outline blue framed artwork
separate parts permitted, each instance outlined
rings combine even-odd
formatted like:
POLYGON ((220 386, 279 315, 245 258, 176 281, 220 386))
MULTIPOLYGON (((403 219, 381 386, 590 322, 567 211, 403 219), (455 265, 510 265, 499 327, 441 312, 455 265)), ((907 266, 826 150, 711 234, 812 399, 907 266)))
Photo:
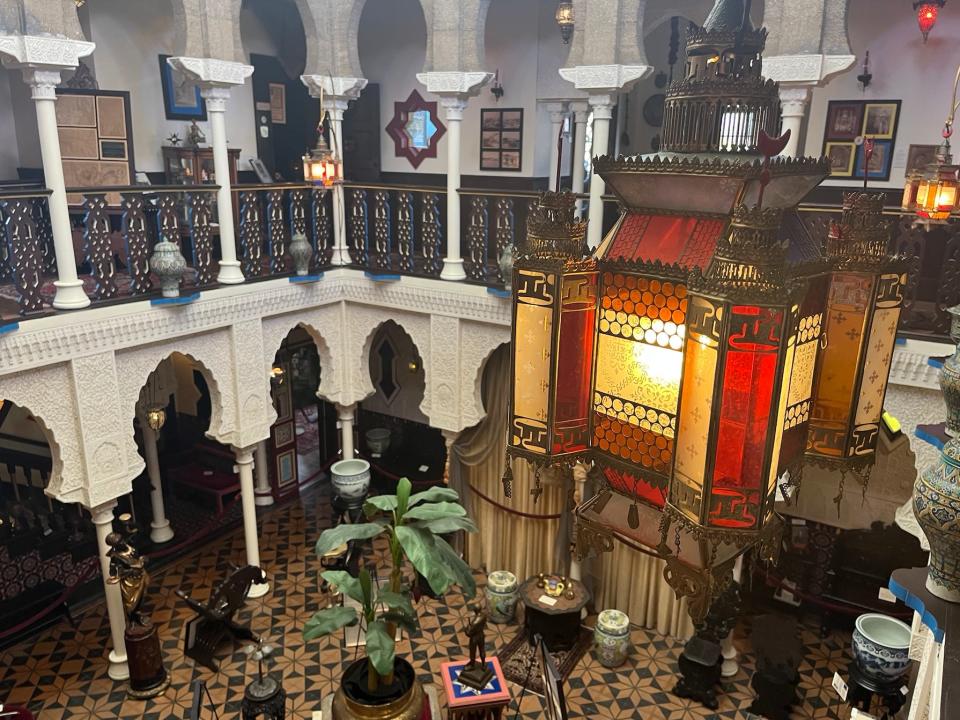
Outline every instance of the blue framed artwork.
POLYGON ((865 154, 863 143, 857 146, 854 170, 854 177, 863 178, 866 174, 869 179, 888 180, 891 170, 893 140, 874 140, 874 147, 866 173, 864 167, 865 154))
POLYGON ((163 97, 166 119, 171 120, 182 120, 186 121, 195 120, 205 121, 207 117, 205 102, 201 95, 199 87, 192 81, 175 72, 166 60, 171 56, 160 54, 159 59, 163 97))

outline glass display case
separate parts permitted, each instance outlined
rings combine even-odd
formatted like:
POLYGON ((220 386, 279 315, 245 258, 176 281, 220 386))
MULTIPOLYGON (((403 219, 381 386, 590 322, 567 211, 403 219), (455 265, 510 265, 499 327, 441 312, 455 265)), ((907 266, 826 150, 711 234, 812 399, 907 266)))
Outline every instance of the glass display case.
MULTIPOLYGON (((162 146, 166 184, 173 185, 206 184, 216 184, 213 154, 212 148, 201 148, 177 146, 162 146)), ((237 184, 237 167, 240 149, 228 149, 228 158, 230 170, 230 184, 237 184)))

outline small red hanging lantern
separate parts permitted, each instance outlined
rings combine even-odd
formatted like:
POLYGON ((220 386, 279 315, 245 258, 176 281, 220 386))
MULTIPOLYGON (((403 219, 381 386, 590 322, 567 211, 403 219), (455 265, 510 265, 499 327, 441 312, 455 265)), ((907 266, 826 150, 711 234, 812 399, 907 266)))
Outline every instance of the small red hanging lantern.
POLYGON ((929 33, 937 22, 939 11, 945 4, 947 0, 918 0, 912 5, 917 13, 918 24, 923 37, 924 44, 926 43, 929 33))

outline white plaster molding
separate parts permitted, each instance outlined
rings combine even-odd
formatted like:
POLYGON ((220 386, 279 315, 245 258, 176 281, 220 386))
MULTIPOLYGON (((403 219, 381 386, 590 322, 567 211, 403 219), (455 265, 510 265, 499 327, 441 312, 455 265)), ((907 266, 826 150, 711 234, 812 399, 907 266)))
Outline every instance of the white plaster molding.
POLYGON ((789 83, 814 86, 824 86, 834 76, 845 71, 854 65, 857 56, 849 55, 800 54, 765 57, 763 61, 763 76, 782 84, 789 83))
POLYGON ((90 55, 95 50, 95 44, 87 41, 55 36, 17 35, 0 35, 0 58, 9 66, 27 66, 41 68, 55 68, 59 69, 76 68, 79 64, 80 58, 90 55))
POLYGON ((649 65, 600 65, 578 66, 559 69, 559 73, 563 79, 573 84, 576 89, 587 92, 592 95, 596 93, 609 94, 627 90, 640 80, 652 74, 654 67, 649 65))
POLYGON ((363 89, 367 86, 368 82, 367 78, 353 77, 332 77, 327 75, 309 74, 300 75, 301 82, 307 87, 311 97, 318 97, 322 94, 325 100, 329 98, 349 101, 357 99, 363 89))
POLYGON ((241 63, 211 58, 197 58, 180 56, 168 58, 167 62, 171 67, 202 86, 214 86, 225 87, 245 84, 247 78, 251 76, 254 70, 253 66, 241 63))
POLYGON ((416 75, 418 82, 424 85, 429 92, 439 95, 459 95, 467 97, 476 96, 480 91, 493 77, 493 73, 482 71, 469 72, 453 71, 432 71, 420 73, 416 75))

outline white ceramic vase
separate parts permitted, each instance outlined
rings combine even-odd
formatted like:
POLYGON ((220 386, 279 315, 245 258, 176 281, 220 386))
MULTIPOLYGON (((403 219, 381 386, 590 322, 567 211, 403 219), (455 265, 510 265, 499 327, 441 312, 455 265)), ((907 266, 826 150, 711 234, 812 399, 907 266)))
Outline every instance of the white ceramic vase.
POLYGON ((907 673, 910 667, 909 651, 911 635, 910 627, 901 621, 880 613, 866 613, 857 618, 852 639, 852 647, 857 667, 870 678, 882 682, 888 682, 896 679, 907 673))
POLYGON ((492 622, 499 624, 513 622, 518 598, 518 579, 512 572, 501 570, 490 572, 487 577, 487 582, 485 590, 489 611, 489 617, 492 622))
POLYGON ((368 493, 371 475, 369 462, 361 459, 345 459, 335 463, 330 467, 332 485, 335 495, 345 500, 350 500, 362 498, 368 493))

